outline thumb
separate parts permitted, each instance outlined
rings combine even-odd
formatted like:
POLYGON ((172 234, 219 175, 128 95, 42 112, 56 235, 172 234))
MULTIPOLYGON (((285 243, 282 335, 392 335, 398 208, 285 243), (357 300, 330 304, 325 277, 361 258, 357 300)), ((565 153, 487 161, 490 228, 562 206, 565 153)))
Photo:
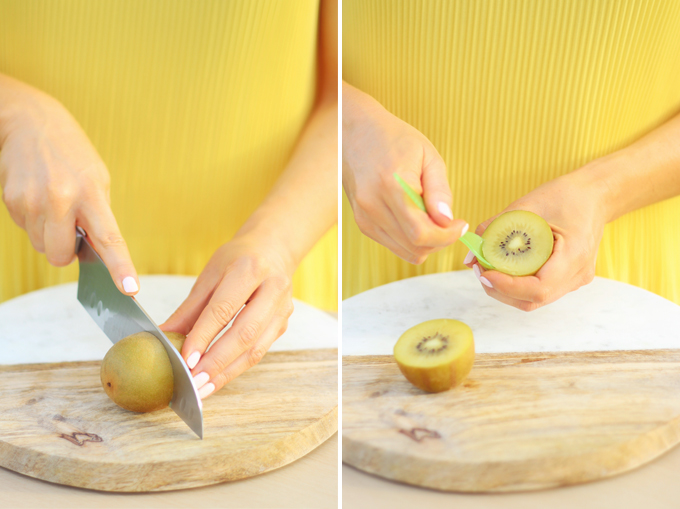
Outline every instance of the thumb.
POLYGON ((444 162, 437 154, 424 165, 422 174, 423 196, 428 214, 437 225, 444 228, 448 227, 453 220, 453 216, 451 208, 452 204, 452 195, 448 179, 447 170, 444 162))
POLYGON ((101 200, 76 221, 84 227, 89 238, 98 254, 108 269, 114 282, 121 293, 128 295, 133 295, 139 292, 139 282, 137 273, 130 256, 127 245, 121 234, 112 211, 105 201, 101 200))

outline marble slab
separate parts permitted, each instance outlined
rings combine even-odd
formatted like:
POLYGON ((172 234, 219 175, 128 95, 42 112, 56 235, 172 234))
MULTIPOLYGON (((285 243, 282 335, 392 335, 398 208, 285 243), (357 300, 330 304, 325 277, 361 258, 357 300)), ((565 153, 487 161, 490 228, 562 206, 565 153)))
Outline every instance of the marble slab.
MULTIPOLYGON (((77 301, 77 283, 70 283, 43 289, 23 295, 0 305, 0 364, 47 363, 53 362, 101 360, 112 344, 77 301)), ((271 351, 325 348, 338 348, 338 321, 327 313, 295 299, 295 310, 289 321, 288 330, 273 344, 271 351)), ((178 307, 188 294, 196 277, 160 275, 156 276, 141 276, 138 300, 155 322, 161 324, 178 307)))
POLYGON ((473 329, 477 353, 589 351, 680 348, 680 306, 654 294, 634 286, 598 277, 590 284, 543 308, 527 313, 501 303, 487 296, 471 270, 466 270, 416 277, 395 282, 361 293, 342 302, 342 355, 391 355, 395 343, 403 332, 416 324, 430 319, 449 318, 461 320, 473 329))

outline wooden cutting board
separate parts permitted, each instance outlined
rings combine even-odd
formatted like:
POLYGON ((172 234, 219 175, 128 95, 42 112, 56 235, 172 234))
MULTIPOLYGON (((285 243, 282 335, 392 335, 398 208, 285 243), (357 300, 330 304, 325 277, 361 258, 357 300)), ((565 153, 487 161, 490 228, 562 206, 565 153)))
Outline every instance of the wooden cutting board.
POLYGON ((469 376, 459 388, 439 394, 428 394, 416 388, 404 379, 391 356, 349 356, 343 358, 343 461, 364 471, 402 482, 447 491, 478 492, 505 492, 541 489, 593 481, 631 470, 661 455, 680 441, 680 350, 643 350, 594 352, 479 354, 469 376))
POLYGON ((204 401, 204 439, 200 440, 172 410, 166 409, 148 414, 139 414, 120 409, 104 394, 99 377, 100 361, 0 366, 0 466, 37 478, 62 484, 99 490, 128 492, 173 490, 191 488, 250 477, 281 467, 308 453, 338 430, 337 390, 338 370, 336 349, 269 352, 259 364, 204 401))

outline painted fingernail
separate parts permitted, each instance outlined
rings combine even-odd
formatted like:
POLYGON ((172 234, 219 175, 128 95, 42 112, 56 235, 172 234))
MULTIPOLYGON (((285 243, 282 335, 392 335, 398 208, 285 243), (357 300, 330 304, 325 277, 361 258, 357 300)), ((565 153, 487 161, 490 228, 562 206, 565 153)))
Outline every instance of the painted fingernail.
POLYGON ((480 279, 481 275, 481 272, 479 267, 476 263, 474 266, 473 264, 473 271, 477 279, 480 279))
POLYGON ((439 202, 437 206, 438 211, 445 216, 451 220, 453 220, 453 215, 451 209, 447 204, 443 202, 439 202))
POLYGON ((479 279, 481 283, 490 288, 494 288, 493 287, 490 281, 486 278, 482 276, 479 279))
POLYGON ((187 366, 191 369, 193 369, 197 364, 200 359, 201 354, 197 351, 195 351, 188 357, 187 362, 187 366))
POLYGON ((471 262, 474 258, 474 254, 470 251, 469 251, 464 260, 464 264, 467 264, 471 262))
POLYGON ((137 283, 133 277, 129 276, 123 279, 122 284, 125 291, 125 292, 129 293, 133 293, 138 291, 139 289, 137 283))
POLYGON ((214 383, 209 383, 205 385, 199 390, 199 396, 202 400, 203 399, 209 395, 214 391, 215 387, 214 383))
POLYGON ((469 228, 469 225, 466 223, 461 232, 461 236, 465 234, 465 232, 466 234, 469 228))
POLYGON ((200 389, 208 382, 210 378, 208 374, 205 372, 201 372, 193 378, 193 382, 196 389, 200 389))

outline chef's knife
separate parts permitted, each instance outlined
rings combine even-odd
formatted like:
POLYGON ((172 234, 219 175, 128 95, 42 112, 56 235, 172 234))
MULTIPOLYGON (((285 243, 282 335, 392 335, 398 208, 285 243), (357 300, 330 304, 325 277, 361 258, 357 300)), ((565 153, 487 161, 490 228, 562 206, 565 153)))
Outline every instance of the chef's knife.
POLYGON ((77 226, 76 252, 80 268, 77 298, 97 324, 114 344, 121 339, 135 333, 146 331, 156 336, 164 346, 172 366, 174 381, 174 391, 170 406, 181 419, 202 439, 203 431, 202 403, 192 382, 191 373, 180 355, 172 344, 135 299, 120 292, 113 281, 107 268, 90 243, 84 230, 77 226))

